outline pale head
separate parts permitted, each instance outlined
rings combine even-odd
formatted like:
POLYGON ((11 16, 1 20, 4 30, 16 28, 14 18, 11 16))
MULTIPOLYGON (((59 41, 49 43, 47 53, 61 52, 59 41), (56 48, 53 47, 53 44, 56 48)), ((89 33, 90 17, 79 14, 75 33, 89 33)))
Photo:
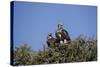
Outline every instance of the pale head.
POLYGON ((64 27, 65 26, 61 23, 58 24, 58 29, 63 29, 64 27))

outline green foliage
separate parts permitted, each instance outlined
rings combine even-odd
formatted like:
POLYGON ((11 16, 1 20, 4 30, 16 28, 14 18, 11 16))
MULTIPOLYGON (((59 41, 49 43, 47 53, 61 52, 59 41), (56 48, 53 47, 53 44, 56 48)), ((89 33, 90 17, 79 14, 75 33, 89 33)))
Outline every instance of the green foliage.
MULTIPOLYGON (((58 46, 54 48, 51 48, 43 46, 44 47, 43 50, 36 52, 31 50, 31 48, 27 45, 23 45, 15 48, 14 53, 14 57, 15 63, 14 61, 15 65, 26 65, 41 64, 50 64, 61 63, 76 62, 81 62, 92 61, 96 61, 97 59, 97 40, 89 39, 88 41, 87 39, 80 36, 74 40, 69 44, 65 44, 65 46, 58 46), (83 41, 85 42, 82 42, 83 41)), ((56 44, 59 45, 61 44, 56 44)))
POLYGON ((22 45, 18 47, 15 48, 14 53, 14 61, 15 65, 28 65, 33 63, 30 61, 33 61, 33 57, 34 57, 33 53, 31 49, 32 48, 27 45, 28 44, 23 44, 25 45, 22 45))

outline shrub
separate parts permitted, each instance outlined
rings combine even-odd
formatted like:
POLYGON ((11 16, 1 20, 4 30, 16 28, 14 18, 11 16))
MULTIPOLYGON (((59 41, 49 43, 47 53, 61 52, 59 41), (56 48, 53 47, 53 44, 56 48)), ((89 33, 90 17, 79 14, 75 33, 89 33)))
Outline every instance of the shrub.
MULTIPOLYGON (((15 48, 14 53, 14 57, 15 63, 14 61, 15 65, 27 65, 31 64, 29 65, 38 64, 50 64, 61 63, 76 62, 81 62, 92 61, 96 61, 97 59, 97 40, 89 39, 91 40, 86 40, 86 38, 84 38, 80 36, 81 37, 79 37, 74 40, 69 44, 65 44, 67 45, 65 47, 61 46, 58 46, 54 48, 48 48, 50 47, 43 48, 43 52, 42 50, 37 52, 31 50, 30 46, 29 46, 26 44, 20 46, 15 48)), ((59 43, 58 45, 60 45, 59 43)))

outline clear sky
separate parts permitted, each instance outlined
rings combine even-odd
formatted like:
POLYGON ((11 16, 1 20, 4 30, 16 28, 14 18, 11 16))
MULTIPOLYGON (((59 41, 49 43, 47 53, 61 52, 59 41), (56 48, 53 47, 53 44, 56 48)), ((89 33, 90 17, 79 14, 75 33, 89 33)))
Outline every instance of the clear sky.
POLYGON ((54 33, 53 34, 54 38, 55 36, 55 32, 57 28, 57 24, 59 23, 63 23, 64 24, 64 28, 68 31, 71 38, 72 39, 76 38, 77 37, 81 34, 82 34, 89 37, 95 37, 96 39, 97 35, 97 7, 95 6, 88 6, 76 5, 60 4, 56 4, 42 3, 26 2, 20 2, 16 1, 15 3, 14 1, 14 32, 13 30, 14 34, 14 45, 17 46, 15 45, 20 45, 25 43, 30 45, 30 47, 31 45, 33 50, 38 50, 42 48, 44 43, 45 45, 46 43, 46 39, 48 32, 54 33))

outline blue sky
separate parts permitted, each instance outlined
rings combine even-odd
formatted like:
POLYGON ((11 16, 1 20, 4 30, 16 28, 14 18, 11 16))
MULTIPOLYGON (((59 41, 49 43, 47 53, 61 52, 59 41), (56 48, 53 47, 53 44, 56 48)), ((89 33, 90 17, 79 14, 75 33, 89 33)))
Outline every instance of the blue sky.
POLYGON ((82 34, 89 37, 95 37, 96 39, 97 35, 97 10, 96 6, 88 6, 76 5, 60 4, 56 4, 42 3, 26 2, 20 2, 16 1, 15 3, 14 1, 14 32, 13 30, 14 34, 14 46, 21 45, 21 44, 25 44, 25 43, 30 45, 30 47, 31 45, 33 50, 38 50, 42 48, 44 43, 45 45, 46 43, 46 37, 48 33, 49 32, 53 33, 54 38, 55 36, 55 32, 57 28, 57 24, 59 23, 63 23, 64 24, 64 28, 68 31, 71 38, 72 39, 76 38, 77 37, 81 34, 82 34))

